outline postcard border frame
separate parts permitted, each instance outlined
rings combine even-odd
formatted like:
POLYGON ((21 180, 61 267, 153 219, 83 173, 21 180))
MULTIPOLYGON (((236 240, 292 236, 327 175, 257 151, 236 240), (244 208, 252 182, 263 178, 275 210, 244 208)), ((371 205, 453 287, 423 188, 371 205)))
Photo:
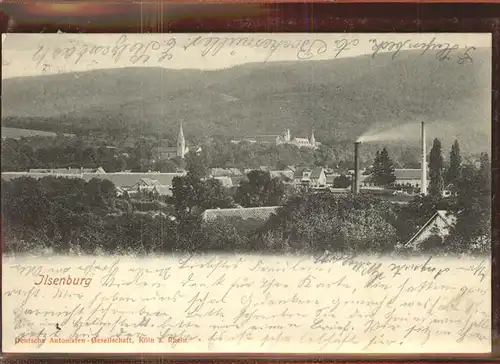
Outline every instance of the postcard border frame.
MULTIPOLYGON (((122 33, 211 32, 437 32, 486 32, 492 34, 492 147, 491 154, 493 191, 497 191, 500 181, 497 166, 500 152, 499 139, 500 128, 498 124, 500 79, 499 75, 500 29, 500 17, 493 4, 456 4, 450 3, 442 4, 392 3, 389 9, 386 4, 338 3, 334 4, 314 3, 282 3, 238 4, 228 1, 213 3, 183 4, 158 0, 147 4, 121 4, 89 1, 76 4, 75 8, 83 3, 94 9, 91 15, 74 18, 66 18, 55 10, 47 11, 44 17, 34 18, 33 12, 29 12, 30 3, 23 1, 3 3, 0 24, 3 32, 25 33, 54 32, 122 33), (115 25, 117 14, 125 19, 119 26, 115 25)), ((498 230, 500 220, 499 203, 492 192, 492 355, 487 355, 404 355, 298 355, 294 356, 250 354, 245 355, 197 354, 176 355, 136 354, 135 359, 143 363, 167 359, 226 360, 248 362, 263 359, 271 360, 344 361, 396 360, 489 359, 500 355, 500 244, 498 230)), ((20 359, 60 360, 81 358, 87 362, 101 360, 105 358, 116 361, 133 358, 131 354, 6 354, 1 357, 8 362, 14 362, 20 359)))

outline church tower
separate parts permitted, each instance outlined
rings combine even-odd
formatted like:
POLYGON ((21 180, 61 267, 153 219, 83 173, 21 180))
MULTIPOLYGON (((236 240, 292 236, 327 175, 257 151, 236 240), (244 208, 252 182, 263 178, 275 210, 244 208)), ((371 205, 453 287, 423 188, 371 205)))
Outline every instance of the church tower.
POLYGON ((186 148, 185 144, 185 140, 183 130, 183 125, 181 120, 179 135, 178 133, 177 148, 177 156, 181 158, 182 159, 184 159, 186 148))
POLYGON ((314 148, 316 147, 316 143, 314 133, 314 129, 312 129, 310 140, 311 147, 314 148))
POLYGON ((291 141, 291 134, 290 129, 286 129, 285 134, 285 142, 288 143, 291 141))

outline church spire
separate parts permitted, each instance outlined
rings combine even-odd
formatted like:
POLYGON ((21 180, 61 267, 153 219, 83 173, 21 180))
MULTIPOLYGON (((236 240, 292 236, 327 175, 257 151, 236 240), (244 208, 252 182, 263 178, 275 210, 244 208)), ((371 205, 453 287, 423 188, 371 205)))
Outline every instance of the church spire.
POLYGON ((177 146, 177 156, 181 158, 182 159, 184 158, 186 149, 185 143, 185 139, 183 131, 183 124, 181 120, 180 126, 180 130, 178 135, 177 146))
POLYGON ((314 130, 313 128, 311 132, 310 143, 313 148, 317 147, 316 146, 316 143, 314 134, 314 130))

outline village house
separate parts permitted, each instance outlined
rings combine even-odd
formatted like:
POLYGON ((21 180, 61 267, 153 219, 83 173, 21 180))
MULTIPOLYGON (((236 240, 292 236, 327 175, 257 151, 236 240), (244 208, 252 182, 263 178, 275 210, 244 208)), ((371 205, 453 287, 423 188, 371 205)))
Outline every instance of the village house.
POLYGON ((326 185, 329 186, 333 186, 334 179, 342 175, 341 174, 341 173, 332 169, 327 168, 326 170, 325 168, 326 185))
POLYGON ((155 185, 152 190, 153 195, 157 197, 159 197, 172 196, 172 190, 170 186, 156 185, 155 185))
POLYGON ((312 170, 310 175, 309 178, 310 182, 310 186, 315 187, 325 187, 326 185, 326 178, 325 169, 321 167, 317 167, 312 170))
POLYGON ((230 188, 234 186, 238 186, 242 178, 244 178, 244 173, 237 168, 211 168, 209 171, 209 177, 215 178, 220 180, 224 186, 230 188))
POLYGON ((155 186, 161 186, 160 182, 158 180, 154 180, 149 178, 141 178, 138 182, 131 187, 130 186, 130 190, 134 190, 138 192, 144 191, 148 191, 152 192, 155 186))
POLYGON ((326 178, 325 169, 321 167, 317 167, 313 169, 305 167, 300 167, 295 170, 293 180, 295 185, 298 186, 300 185, 312 187, 326 187, 326 178))
POLYGON ((115 186, 116 194, 117 197, 120 197, 124 196, 127 192, 124 188, 117 186, 115 186))
POLYGON ((294 171, 290 170, 276 170, 274 171, 270 171, 270 174, 271 178, 277 178, 281 179, 284 183, 292 183, 294 179, 294 171))
POLYGON ((222 177, 229 176, 227 177, 237 176, 241 176, 244 174, 237 168, 211 168, 208 174, 212 177, 222 177))
POLYGON ((310 168, 304 167, 299 167, 295 170, 294 175, 294 184, 297 185, 308 185, 310 181, 310 176, 312 171, 310 168))
POLYGON ((173 159, 173 158, 177 157, 178 153, 177 147, 156 147, 152 149, 152 157, 154 161, 165 160, 173 159))
POLYGON ((456 217, 455 215, 444 210, 438 210, 406 244, 405 243, 403 248, 413 250, 418 250, 418 246, 432 236, 436 236, 442 239, 446 238, 449 234, 451 230, 454 226, 456 222, 456 217))

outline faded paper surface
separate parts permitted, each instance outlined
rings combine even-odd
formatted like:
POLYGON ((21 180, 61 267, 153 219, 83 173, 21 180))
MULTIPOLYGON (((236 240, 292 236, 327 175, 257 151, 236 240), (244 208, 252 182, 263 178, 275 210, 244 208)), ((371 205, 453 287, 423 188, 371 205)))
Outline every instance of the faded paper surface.
POLYGON ((370 55, 375 58, 385 53, 391 54, 394 61, 404 56, 404 52, 411 51, 422 55, 435 57, 437 62, 449 62, 467 65, 473 62, 475 53, 480 49, 491 48, 491 35, 466 33, 418 34, 313 34, 302 33, 278 34, 252 33, 244 34, 217 33, 213 34, 91 34, 8 34, 3 44, 3 59, 2 78, 73 72, 126 67, 163 67, 175 69, 196 69, 211 70, 225 68, 247 63, 261 62, 326 60, 364 55, 370 55))
POLYGON ((320 260, 309 257, 215 256, 200 257, 171 257, 135 259, 114 257, 104 258, 4 258, 3 275, 3 347, 6 352, 182 352, 369 353, 483 353, 491 350, 490 266, 487 259, 422 257, 403 260, 397 258, 327 257, 320 260), (49 285, 47 279, 70 279, 79 284, 49 285), (111 343, 121 338, 122 343, 111 343))

